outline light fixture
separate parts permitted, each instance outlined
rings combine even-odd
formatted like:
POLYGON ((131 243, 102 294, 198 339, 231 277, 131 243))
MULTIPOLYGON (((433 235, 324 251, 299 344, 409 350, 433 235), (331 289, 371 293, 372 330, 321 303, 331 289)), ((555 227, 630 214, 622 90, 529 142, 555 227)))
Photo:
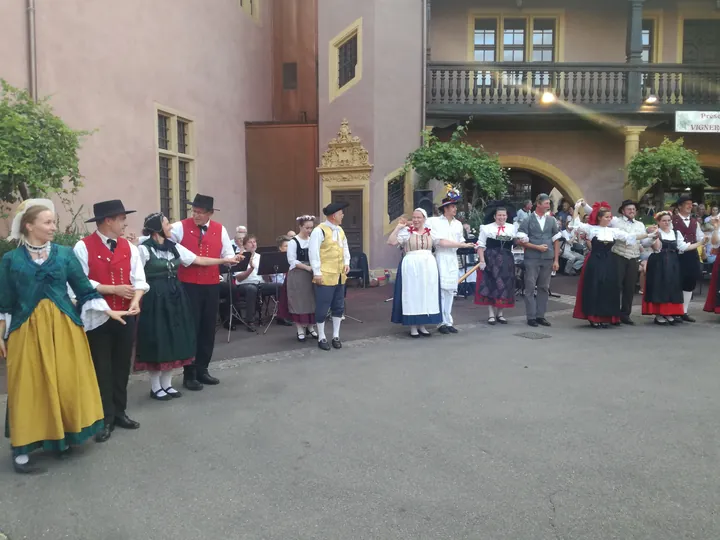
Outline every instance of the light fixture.
POLYGON ((646 98, 645 103, 648 104, 654 104, 658 102, 658 99, 656 95, 652 94, 651 94, 646 98))
POLYGON ((542 95, 541 98, 541 102, 544 104, 550 104, 555 102, 556 101, 556 97, 553 93, 549 91, 545 91, 542 95))

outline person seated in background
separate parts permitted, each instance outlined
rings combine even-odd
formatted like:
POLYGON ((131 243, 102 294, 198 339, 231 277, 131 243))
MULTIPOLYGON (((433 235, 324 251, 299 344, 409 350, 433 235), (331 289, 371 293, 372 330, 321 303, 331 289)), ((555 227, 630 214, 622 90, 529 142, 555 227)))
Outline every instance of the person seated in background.
POLYGON ((250 253, 250 259, 247 270, 240 272, 234 274, 234 288, 233 296, 234 300, 241 298, 245 298, 245 311, 243 314, 244 319, 248 326, 248 331, 254 331, 253 325, 255 324, 257 299, 260 287, 264 282, 263 278, 257 274, 260 261, 260 254, 256 253, 257 247, 257 241, 256 236, 252 234, 248 234, 243 240, 243 250, 250 253))
MULTIPOLYGON (((278 313, 276 317, 276 324, 284 326, 292 326, 293 324, 289 319, 289 312, 287 306, 287 291, 285 287, 286 273, 279 273, 268 276, 268 285, 274 286, 274 290, 272 293, 275 297, 278 303, 278 313)), ((289 241, 292 239, 285 235, 281 235, 276 240, 278 251, 282 253, 287 253, 289 241)), ((265 295, 269 293, 269 288, 263 291, 265 295)))
POLYGON ((704 240, 701 253, 701 259, 704 265, 705 264, 711 265, 715 263, 716 257, 716 252, 712 245, 712 237, 714 228, 711 222, 705 222, 707 223, 703 226, 704 240))
POLYGON ((234 238, 231 243, 236 254, 242 250, 243 243, 244 239, 247 235, 247 227, 241 225, 236 228, 236 230, 234 238))
POLYGON ((566 212, 566 226, 561 232, 562 239, 561 248, 561 257, 565 262, 564 272, 569 276, 573 276, 580 272, 584 263, 586 249, 584 243, 578 239, 573 226, 573 216, 566 212))

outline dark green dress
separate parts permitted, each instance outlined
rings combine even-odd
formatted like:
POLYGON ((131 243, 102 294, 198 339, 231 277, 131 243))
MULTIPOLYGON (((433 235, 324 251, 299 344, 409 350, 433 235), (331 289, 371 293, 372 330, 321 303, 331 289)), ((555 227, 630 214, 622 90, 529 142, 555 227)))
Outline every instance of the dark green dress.
POLYGON ((137 348, 137 356, 134 369, 138 371, 167 371, 193 363, 196 348, 196 336, 194 320, 189 300, 177 277, 177 270, 181 262, 177 252, 172 260, 157 257, 153 249, 162 249, 168 246, 159 246, 150 239, 141 244, 147 248, 150 257, 145 266, 146 279, 151 288, 143 297, 138 325, 137 348))

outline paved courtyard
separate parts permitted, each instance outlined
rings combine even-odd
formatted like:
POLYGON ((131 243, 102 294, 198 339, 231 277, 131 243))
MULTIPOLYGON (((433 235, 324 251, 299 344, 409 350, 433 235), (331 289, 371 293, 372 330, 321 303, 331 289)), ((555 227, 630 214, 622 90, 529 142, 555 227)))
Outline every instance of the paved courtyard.
POLYGON ((717 318, 704 314, 698 324, 662 330, 644 319, 639 327, 598 331, 585 328, 558 309, 551 316, 554 326, 536 340, 517 335, 531 330, 517 319, 507 326, 490 328, 474 323, 462 324, 462 334, 416 341, 396 334, 349 341, 343 350, 326 353, 310 347, 222 361, 214 367, 223 384, 166 404, 149 400, 145 381, 135 380, 131 386, 131 413, 143 424, 139 432, 116 432, 107 445, 90 444, 64 463, 46 456, 50 472, 34 478, 13 474, 8 453, 0 462, 0 530, 11 539, 135 540, 142 539, 386 539, 571 540, 720 538, 720 461, 720 408, 717 318))

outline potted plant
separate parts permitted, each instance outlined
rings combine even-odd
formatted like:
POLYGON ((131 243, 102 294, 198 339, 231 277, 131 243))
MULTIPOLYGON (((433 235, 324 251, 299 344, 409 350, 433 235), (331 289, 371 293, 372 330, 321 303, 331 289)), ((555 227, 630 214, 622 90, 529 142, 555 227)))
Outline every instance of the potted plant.
POLYGON ((424 144, 409 155, 406 160, 405 170, 414 169, 419 176, 418 187, 425 190, 431 180, 437 180, 458 190, 462 196, 465 213, 469 216, 471 209, 482 209, 488 200, 500 198, 505 194, 509 182, 507 172, 502 168, 496 155, 492 155, 485 151, 482 146, 474 146, 464 141, 468 128, 468 123, 457 127, 447 141, 440 140, 431 129, 423 130, 424 144))
POLYGON ((658 147, 645 147, 635 155, 627 166, 628 180, 628 185, 638 191, 650 188, 655 206, 659 210, 664 208, 665 192, 672 189, 687 187, 699 187, 707 185, 703 170, 699 163, 696 151, 685 147, 683 137, 675 141, 665 138, 658 147))

